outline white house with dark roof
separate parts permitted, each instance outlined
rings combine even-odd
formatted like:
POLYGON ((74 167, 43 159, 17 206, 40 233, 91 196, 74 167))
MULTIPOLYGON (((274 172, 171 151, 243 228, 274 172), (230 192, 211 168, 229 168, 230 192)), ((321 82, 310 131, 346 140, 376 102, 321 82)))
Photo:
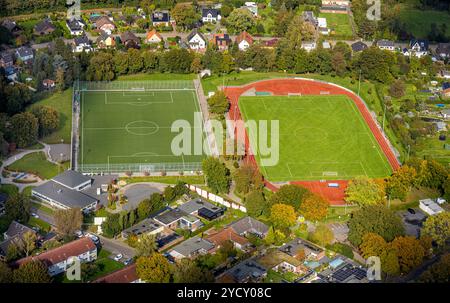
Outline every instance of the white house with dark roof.
POLYGON ((66 25, 69 30, 70 34, 73 36, 79 36, 83 34, 85 25, 82 21, 74 18, 66 20, 66 25))
POLYGON ((32 196, 37 198, 47 203, 56 208, 63 209, 79 208, 84 212, 89 212, 95 209, 99 200, 95 196, 85 193, 92 185, 92 179, 89 177, 77 172, 70 170, 68 170, 45 183, 32 189, 32 196))
POLYGON ((190 49, 197 51, 205 50, 207 46, 207 41, 203 35, 196 29, 194 29, 187 37, 187 41, 190 49))
POLYGON ((208 23, 220 21, 221 20, 221 16, 219 12, 219 10, 211 8, 202 8, 202 20, 204 23, 208 23))
POLYGON ((93 50, 91 43, 91 42, 86 35, 81 35, 83 36, 76 37, 73 41, 72 49, 74 53, 89 52, 93 50))
POLYGON ((393 41, 382 39, 384 40, 379 40, 377 43, 378 48, 383 50, 394 51, 395 51, 395 45, 393 41))
POLYGON ((168 11, 156 11, 152 13, 151 17, 152 25, 155 26, 169 26, 170 24, 170 15, 168 11))
POLYGON ((15 55, 17 59, 22 61, 23 62, 27 62, 31 61, 34 57, 33 49, 29 47, 23 46, 18 48, 15 51, 15 55))

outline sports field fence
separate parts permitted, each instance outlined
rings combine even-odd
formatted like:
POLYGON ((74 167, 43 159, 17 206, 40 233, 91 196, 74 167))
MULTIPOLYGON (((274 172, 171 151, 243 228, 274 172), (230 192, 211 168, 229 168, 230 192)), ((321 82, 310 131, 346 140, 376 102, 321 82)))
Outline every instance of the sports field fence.
POLYGON ((130 172, 151 173, 174 172, 194 172, 202 170, 202 162, 189 162, 187 163, 121 163, 99 164, 79 164, 78 170, 83 173, 117 173, 130 172))
POLYGON ((158 80, 156 81, 80 81, 78 87, 79 91, 144 91, 167 90, 194 90, 196 89, 192 80, 158 80))

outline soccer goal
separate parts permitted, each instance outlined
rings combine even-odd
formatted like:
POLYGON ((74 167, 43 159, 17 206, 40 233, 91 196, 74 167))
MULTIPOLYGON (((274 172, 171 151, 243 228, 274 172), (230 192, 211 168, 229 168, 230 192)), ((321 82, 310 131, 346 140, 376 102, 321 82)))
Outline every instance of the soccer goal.
POLYGON ((338 172, 332 171, 326 171, 321 174, 324 176, 338 176, 338 172))

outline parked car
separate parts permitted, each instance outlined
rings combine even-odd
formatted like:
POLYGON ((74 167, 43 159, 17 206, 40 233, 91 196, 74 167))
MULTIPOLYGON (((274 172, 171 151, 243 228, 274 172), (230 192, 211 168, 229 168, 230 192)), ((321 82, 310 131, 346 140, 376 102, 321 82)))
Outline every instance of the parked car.
POLYGON ((100 240, 98 236, 97 236, 89 233, 85 235, 92 239, 93 242, 97 245, 101 244, 100 243, 100 240))
POLYGON ((113 259, 116 261, 120 261, 123 257, 123 255, 121 254, 117 254, 116 257, 115 255, 113 259))
POLYGON ((133 263, 133 259, 131 258, 124 260, 123 263, 125 265, 129 265, 133 263))
POLYGON ((40 218, 38 217, 40 216, 35 213, 31 213, 31 216, 35 218, 40 218))

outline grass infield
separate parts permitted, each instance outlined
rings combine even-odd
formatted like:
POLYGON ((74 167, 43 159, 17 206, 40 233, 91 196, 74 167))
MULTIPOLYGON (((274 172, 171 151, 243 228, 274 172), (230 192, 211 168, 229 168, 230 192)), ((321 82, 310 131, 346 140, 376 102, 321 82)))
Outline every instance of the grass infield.
MULTIPOLYGON (((126 164, 132 164, 140 170, 151 171, 156 168, 155 164, 163 163, 173 165, 174 170, 189 170, 191 164, 197 164, 202 161, 204 155, 174 155, 171 148, 172 140, 180 133, 171 131, 172 123, 177 120, 185 120, 190 128, 192 151, 194 139, 194 127, 200 128, 203 137, 202 120, 200 116, 195 116, 193 112, 200 112, 195 90, 156 90, 118 91, 82 91, 81 95, 80 148, 80 155, 79 160, 81 169, 85 171, 97 168, 121 167, 123 171, 129 170, 126 164)), ((169 166, 165 169, 158 167, 162 170, 171 170, 169 166)))
MULTIPOLYGON (((239 101, 239 107, 245 121, 252 120, 279 120, 279 162, 273 166, 263 166, 261 169, 266 178, 271 181, 312 180, 326 180, 349 179, 361 175, 365 175, 372 178, 379 177, 385 177, 391 173, 391 168, 386 158, 353 101, 345 96, 279 96, 241 97, 239 101)), ((261 160, 258 152, 256 159, 261 167, 261 160)), ((256 134, 250 132, 249 136, 255 138, 256 134)), ((252 151, 256 152, 258 147, 252 146, 252 151)))

